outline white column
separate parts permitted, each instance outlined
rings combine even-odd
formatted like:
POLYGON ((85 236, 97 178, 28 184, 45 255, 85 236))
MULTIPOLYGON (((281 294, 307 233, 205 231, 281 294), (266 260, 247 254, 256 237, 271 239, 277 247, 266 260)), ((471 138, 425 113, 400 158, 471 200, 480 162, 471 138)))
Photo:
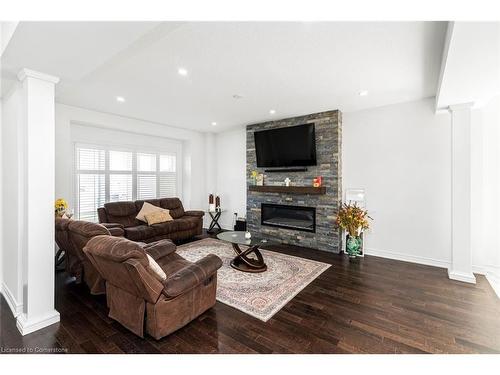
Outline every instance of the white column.
POLYGON ((472 271, 471 236, 471 192, 471 113, 472 103, 449 106, 449 110, 451 114, 452 122, 452 248, 451 265, 448 271, 449 278, 452 279, 475 284, 476 281, 472 271))
POLYGON ((55 184, 55 85, 59 80, 58 78, 23 68, 17 76, 22 83, 21 92, 21 126, 23 162, 20 167, 23 177, 22 190, 20 194, 22 202, 21 213, 22 253, 23 312, 17 319, 17 327, 23 335, 30 333, 59 321, 59 314, 54 308, 54 217, 53 208, 55 184))

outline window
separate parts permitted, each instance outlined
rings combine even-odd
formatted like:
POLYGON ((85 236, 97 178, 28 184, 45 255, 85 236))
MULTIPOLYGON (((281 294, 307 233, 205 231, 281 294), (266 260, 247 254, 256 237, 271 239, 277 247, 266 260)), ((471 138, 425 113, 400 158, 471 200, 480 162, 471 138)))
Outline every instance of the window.
POLYGON ((159 196, 175 196, 176 192, 177 177, 176 166, 176 155, 160 155, 159 166, 159 196))
POLYGON ((96 208, 102 206, 105 202, 105 150, 86 148, 79 148, 77 155, 77 168, 79 172, 77 176, 78 196, 78 211, 80 219, 90 221, 97 221, 97 215, 96 208))
POLYGON ((128 201, 133 200, 132 171, 133 171, 132 164, 133 156, 132 152, 119 151, 109 150, 109 197, 108 201, 114 202, 117 201, 128 201))
POLYGON ((109 149, 99 146, 85 146, 76 144, 76 151, 76 216, 82 220, 98 222, 97 208, 102 207, 105 202, 128 201, 140 199, 148 199, 177 196, 178 181, 177 168, 177 155, 173 153, 156 153, 109 149))

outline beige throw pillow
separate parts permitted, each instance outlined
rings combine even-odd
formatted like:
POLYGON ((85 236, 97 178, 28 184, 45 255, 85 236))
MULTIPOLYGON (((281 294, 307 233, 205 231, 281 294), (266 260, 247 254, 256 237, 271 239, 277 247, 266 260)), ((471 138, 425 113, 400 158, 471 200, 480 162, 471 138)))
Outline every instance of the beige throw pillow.
POLYGON ((150 226, 154 224, 163 223, 163 222, 172 221, 173 219, 169 213, 169 210, 164 210, 162 211, 150 213, 145 215, 146 223, 150 226))
POLYGON ((147 222, 145 215, 155 212, 159 212, 164 211, 164 209, 160 207, 155 206, 147 202, 144 202, 142 207, 138 214, 137 213, 136 219, 141 220, 139 221, 147 222))
POLYGON ((167 277, 165 273, 155 260, 148 254, 146 254, 149 262, 149 266, 148 267, 149 269, 152 273, 160 282, 165 281, 167 277))

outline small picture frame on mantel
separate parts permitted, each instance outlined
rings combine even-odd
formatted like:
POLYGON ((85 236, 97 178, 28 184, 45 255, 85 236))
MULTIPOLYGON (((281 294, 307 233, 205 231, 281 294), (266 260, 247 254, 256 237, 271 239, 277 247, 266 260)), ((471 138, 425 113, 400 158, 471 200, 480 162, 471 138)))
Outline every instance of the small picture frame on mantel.
POLYGON ((263 186, 264 184, 264 174, 260 173, 258 175, 257 173, 256 181, 256 185, 259 186, 263 186))

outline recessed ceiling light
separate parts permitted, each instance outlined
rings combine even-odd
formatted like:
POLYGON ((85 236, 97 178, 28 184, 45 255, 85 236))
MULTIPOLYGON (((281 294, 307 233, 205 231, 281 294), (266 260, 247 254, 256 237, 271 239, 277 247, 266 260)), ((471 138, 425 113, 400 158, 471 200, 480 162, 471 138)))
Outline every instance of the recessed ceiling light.
POLYGON ((361 96, 366 96, 368 95, 368 91, 367 90, 363 90, 358 93, 360 97, 361 96))
POLYGON ((272 109, 268 112, 272 115, 276 113, 277 112, 273 109, 272 109))
POLYGON ((116 99, 117 102, 121 102, 121 103, 125 102, 125 98, 121 96, 117 96, 116 99))
POLYGON ((212 127, 213 126, 216 126, 217 124, 217 122, 211 122, 212 127))
POLYGON ((183 68, 179 68, 178 70, 178 74, 183 76, 187 76, 188 72, 187 69, 183 68))

